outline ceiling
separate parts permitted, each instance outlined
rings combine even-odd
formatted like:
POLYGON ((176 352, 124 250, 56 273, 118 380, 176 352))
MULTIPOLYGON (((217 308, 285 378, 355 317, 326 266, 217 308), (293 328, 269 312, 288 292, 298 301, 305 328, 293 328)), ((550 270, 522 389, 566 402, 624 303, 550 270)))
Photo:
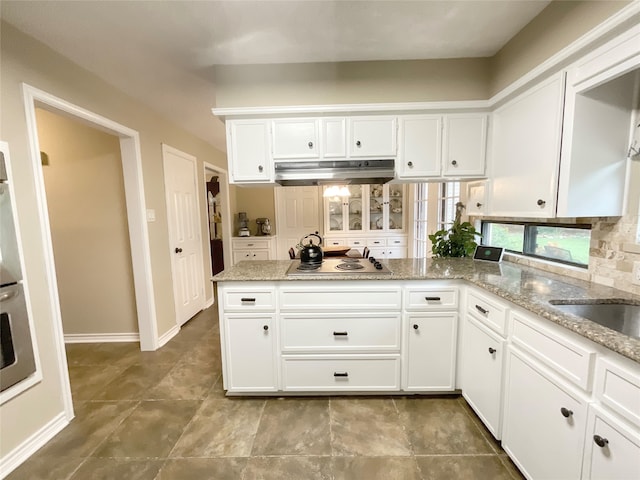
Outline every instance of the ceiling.
POLYGON ((80 1, 44 1, 2 0, 0 4, 2 19, 37 39, 192 133, 224 151, 224 128, 209 110, 215 105, 215 87, 208 73, 214 65, 266 64, 478 57, 492 56, 551 2, 546 0, 454 1, 413 0, 369 1, 332 0, 258 1, 229 0, 225 1, 114 1, 102 0, 80 1))

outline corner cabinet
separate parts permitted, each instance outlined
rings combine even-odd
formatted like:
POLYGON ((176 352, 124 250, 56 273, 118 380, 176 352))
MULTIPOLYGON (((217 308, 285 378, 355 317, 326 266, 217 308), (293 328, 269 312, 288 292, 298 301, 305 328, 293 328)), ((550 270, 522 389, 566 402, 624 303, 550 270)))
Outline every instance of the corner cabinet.
POLYGON ((231 183, 261 184, 274 182, 274 171, 269 138, 269 122, 265 120, 229 120, 227 124, 227 141, 229 170, 231 183))
POLYGON ((563 113, 565 74, 561 72, 544 81, 497 109, 493 114, 493 153, 491 163, 490 214, 494 216, 550 218, 555 215, 563 113))

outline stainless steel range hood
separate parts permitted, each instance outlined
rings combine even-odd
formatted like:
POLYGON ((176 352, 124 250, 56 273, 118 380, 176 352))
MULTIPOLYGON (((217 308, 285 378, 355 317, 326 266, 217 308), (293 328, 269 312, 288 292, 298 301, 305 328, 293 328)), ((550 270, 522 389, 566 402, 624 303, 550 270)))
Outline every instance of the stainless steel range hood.
POLYGON ((376 159, 373 160, 312 161, 275 162, 275 182, 283 186, 298 186, 321 185, 335 183, 360 184, 380 184, 388 182, 394 178, 394 159, 376 159))

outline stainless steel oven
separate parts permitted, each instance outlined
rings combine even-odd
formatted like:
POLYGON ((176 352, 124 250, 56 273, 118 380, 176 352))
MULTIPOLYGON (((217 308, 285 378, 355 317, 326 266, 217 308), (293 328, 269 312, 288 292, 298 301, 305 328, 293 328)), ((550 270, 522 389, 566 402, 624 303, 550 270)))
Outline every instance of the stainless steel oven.
POLYGON ((3 391, 27 378, 36 371, 35 361, 30 326, 22 281, 21 264, 13 213, 11 185, 7 175, 6 160, 8 156, 8 150, 5 143, 0 142, 0 340, 0 391, 3 391))

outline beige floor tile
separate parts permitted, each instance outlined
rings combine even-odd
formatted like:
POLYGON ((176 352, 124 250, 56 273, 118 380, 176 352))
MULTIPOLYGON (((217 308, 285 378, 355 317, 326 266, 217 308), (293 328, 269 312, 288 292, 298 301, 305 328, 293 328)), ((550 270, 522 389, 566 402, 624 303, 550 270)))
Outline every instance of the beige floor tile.
POLYGON ((453 479, 460 480, 512 480, 512 477, 497 455, 474 456, 460 455, 451 456, 441 455, 437 456, 418 456, 416 459, 424 480, 449 480, 453 479))
POLYGON ((101 400, 140 400, 148 390, 156 385, 162 380, 172 367, 171 365, 162 364, 158 365, 132 365, 129 367, 95 394, 94 399, 101 400))
POLYGON ((59 456, 54 458, 42 456, 34 456, 15 470, 4 479, 7 480, 49 480, 53 479, 60 480, 68 480, 78 467, 85 459, 81 457, 65 457, 59 456))
POLYGON ((359 398, 346 398, 342 399, 330 399, 330 417, 333 454, 339 456, 358 455, 371 457, 376 456, 404 456, 411 455, 411 449, 393 401, 389 399, 359 398))
POLYGON ((420 398, 413 398, 407 397, 394 400, 400 414, 401 419, 415 454, 489 454, 496 453, 464 409, 458 402, 456 397, 420 398))
POLYGON ((156 480, 240 480, 244 469, 247 462, 247 458, 191 458, 187 459, 169 459, 162 468, 156 480))
POLYGON ((146 391, 144 395, 144 399, 204 399, 208 394, 218 377, 220 373, 209 364, 188 364, 178 363, 167 373, 165 377, 152 388, 146 391))
POLYGON ((508 455, 503 453, 499 455, 499 457, 503 464, 514 480, 525 480, 525 478, 518 468, 508 456, 508 455))
POLYGON ((250 455, 256 433, 265 403, 263 399, 225 399, 210 398, 205 400, 202 406, 186 429, 171 453, 170 457, 218 457, 222 456, 245 457, 250 455))
POLYGON ((88 400, 94 399, 97 394, 109 383, 120 376, 125 369, 125 367, 106 365, 75 365, 69 367, 69 374, 73 401, 88 400))
POLYGON ((118 479, 135 480, 154 480, 163 464, 164 460, 135 460, 115 458, 88 458, 80 467, 71 478, 71 480, 114 480, 118 479))
POLYGON ((422 480, 415 457, 368 457, 356 456, 354 457, 332 457, 332 471, 334 480, 422 480))
POLYGON ((142 401, 136 408, 91 456, 97 457, 163 458, 167 456, 196 412, 201 402, 192 400, 162 400, 158 401, 142 401))
POLYGON ((252 453, 254 455, 331 455, 328 399, 302 398, 280 398, 267 400, 254 443, 252 453))
POLYGON ((305 456, 282 456, 278 457, 253 457, 249 458, 245 469, 242 476, 242 480, 332 480, 331 467, 331 457, 305 456))

